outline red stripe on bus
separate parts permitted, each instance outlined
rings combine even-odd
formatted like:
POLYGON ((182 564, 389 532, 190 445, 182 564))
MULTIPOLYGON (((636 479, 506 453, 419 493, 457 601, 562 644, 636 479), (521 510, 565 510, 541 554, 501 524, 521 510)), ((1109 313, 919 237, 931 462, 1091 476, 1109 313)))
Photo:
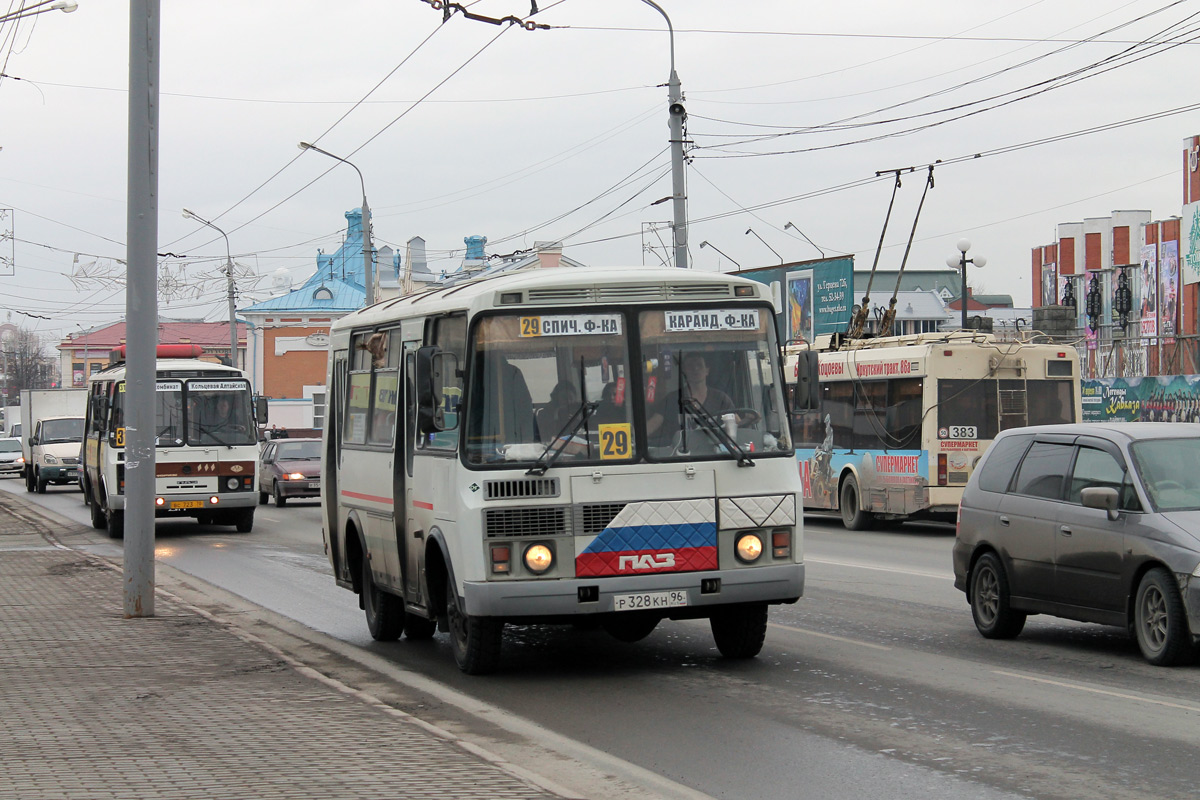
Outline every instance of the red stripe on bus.
POLYGON ((341 494, 346 497, 388 504, 392 505, 394 501, 390 498, 377 496, 345 490, 342 490, 341 494))
POLYGON ((432 511, 434 508, 434 504, 422 501, 413 501, 413 505, 418 508, 426 509, 432 511))

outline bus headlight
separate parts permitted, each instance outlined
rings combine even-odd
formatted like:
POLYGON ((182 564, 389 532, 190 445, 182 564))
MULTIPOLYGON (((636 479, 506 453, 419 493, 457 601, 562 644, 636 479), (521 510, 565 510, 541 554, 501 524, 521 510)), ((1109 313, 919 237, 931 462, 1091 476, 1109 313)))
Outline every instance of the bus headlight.
POLYGON ((554 557, 552 549, 547 544, 533 544, 526 549, 524 553, 524 562, 527 569, 534 574, 543 574, 553 565, 554 557))
POLYGON ((747 532, 740 535, 737 539, 735 545, 735 553, 739 561, 749 564, 757 560, 761 555, 763 551, 763 544, 762 540, 758 534, 753 532, 747 532))
POLYGON ((239 478, 235 477, 230 477, 226 479, 225 484, 228 490, 236 490, 240 488, 241 482, 239 478))

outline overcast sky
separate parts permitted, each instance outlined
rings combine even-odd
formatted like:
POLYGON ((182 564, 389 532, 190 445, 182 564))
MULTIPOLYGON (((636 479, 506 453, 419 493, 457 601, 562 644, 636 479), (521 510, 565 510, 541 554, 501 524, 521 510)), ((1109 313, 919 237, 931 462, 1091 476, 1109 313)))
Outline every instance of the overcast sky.
MULTIPOLYGON (((661 264, 670 254, 670 229, 652 230, 671 219, 670 184, 665 82, 669 73, 669 41, 663 16, 638 0, 540 0, 539 31, 450 18, 421 0, 169 0, 162 4, 159 252, 185 256, 166 267, 173 286, 160 304, 161 316, 224 319, 224 241, 180 215, 184 206, 225 228, 238 266, 263 276, 255 291, 247 284, 238 305, 265 298, 280 267, 298 283, 313 272, 318 249, 334 252, 362 190, 353 169, 296 146, 303 139, 355 162, 365 177, 376 242, 401 251, 413 235, 425 238, 434 270, 458 266, 467 234, 487 235, 489 253, 510 253, 542 240, 563 240, 566 254, 586 264, 661 264)), ((818 257, 818 250, 784 225, 790 221, 827 254, 854 254, 857 268, 871 267, 894 182, 875 173, 906 167, 879 266, 893 271, 901 261, 930 163, 942 161, 923 207, 908 268, 940 268, 963 236, 988 265, 970 272, 978 292, 1011 293, 1017 305, 1030 305, 1030 249, 1054 240, 1056 223, 1144 208, 1160 220, 1181 213, 1181 140, 1200 131, 1195 84, 1200 2, 1102 0, 854 2, 661 0, 675 28, 675 61, 687 101, 689 250, 696 270, 734 270, 818 257), (1035 146, 1024 145, 1149 117, 1158 117, 1035 146)), ((16 265, 0 284, 12 322, 57 336, 124 316, 124 289, 112 281, 124 257, 129 4, 112 0, 79 0, 79 10, 0 25, 4 57, 0 91, 0 209, 13 209, 0 254, 16 265)), ((465 2, 475 14, 529 17, 529 0, 465 2)))

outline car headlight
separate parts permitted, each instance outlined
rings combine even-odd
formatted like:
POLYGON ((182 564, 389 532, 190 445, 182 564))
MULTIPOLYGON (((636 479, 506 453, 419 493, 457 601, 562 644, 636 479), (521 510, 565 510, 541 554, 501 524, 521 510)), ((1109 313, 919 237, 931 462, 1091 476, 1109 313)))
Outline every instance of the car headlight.
POLYGON ((59 463, 58 459, 54 456, 46 453, 45 458, 45 464, 57 464, 59 463))
POLYGON ((306 476, 302 473, 297 472, 293 472, 282 476, 287 480, 305 480, 306 476))
POLYGON ((552 549, 547 544, 533 544, 526 549, 524 553, 524 562, 527 569, 534 574, 543 574, 553 565, 554 557, 552 549))
POLYGON ((737 539, 735 545, 735 552, 739 561, 749 564, 757 560, 761 555, 763 551, 763 541, 757 533, 746 532, 740 535, 737 539))

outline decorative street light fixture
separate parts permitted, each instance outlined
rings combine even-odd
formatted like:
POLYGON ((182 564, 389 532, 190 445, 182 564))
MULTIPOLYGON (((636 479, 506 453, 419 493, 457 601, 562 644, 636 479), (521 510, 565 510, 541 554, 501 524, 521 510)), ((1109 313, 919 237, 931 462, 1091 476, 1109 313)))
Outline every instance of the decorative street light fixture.
POLYGON ((701 248, 710 247, 715 250, 721 255, 733 263, 740 269, 742 265, 717 248, 709 242, 705 240, 700 242, 699 247, 701 248))
POLYGON ((193 212, 185 208, 182 212, 184 218, 191 219, 217 231, 224 237, 227 251, 227 259, 226 268, 228 295, 228 308, 230 332, 230 365, 236 368, 238 366, 237 359, 237 333, 235 303, 235 288, 233 262, 231 258, 228 237, 223 230, 211 222, 197 215, 193 212))
POLYGON ((752 234, 762 242, 769 249, 773 252, 775 256, 779 258, 781 264, 784 264, 784 258, 767 243, 761 236, 754 232, 752 228, 748 228, 744 235, 748 235, 752 234))
POLYGON ((825 252, 793 223, 789 221, 785 223, 784 228, 785 233, 789 228, 793 229, 821 254, 822 259, 826 257, 825 252))
POLYGON ((971 246, 970 241, 964 238, 958 241, 956 245, 960 255, 951 255, 945 260, 948 267, 961 269, 961 329, 967 329, 967 285, 966 268, 968 264, 973 264, 978 267, 984 267, 987 262, 986 257, 978 255, 971 259, 966 258, 966 254, 971 246))
POLYGON ((362 190, 362 214, 364 277, 366 294, 365 305, 372 305, 375 301, 374 284, 372 266, 372 249, 370 215, 365 188, 365 181, 359 168, 350 161, 328 152, 310 143, 301 141, 297 146, 302 150, 311 150, 327 156, 354 168, 359 177, 362 190))
POLYGON ((681 84, 675 69, 675 58, 673 29, 669 16, 654 0, 641 0, 658 11, 666 20, 670 38, 670 73, 668 83, 668 103, 672 177, 673 221, 673 236, 675 255, 675 267, 688 268, 687 224, 683 140, 683 125, 687 115, 682 98, 681 84))

